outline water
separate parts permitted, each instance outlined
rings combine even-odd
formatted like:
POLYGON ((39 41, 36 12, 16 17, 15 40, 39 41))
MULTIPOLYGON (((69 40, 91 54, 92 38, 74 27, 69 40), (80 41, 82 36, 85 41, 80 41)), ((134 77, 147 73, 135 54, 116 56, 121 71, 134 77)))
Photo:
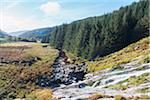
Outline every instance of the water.
POLYGON ((94 73, 91 73, 85 76, 89 76, 84 81, 76 82, 78 83, 73 83, 73 84, 60 87, 54 90, 54 98, 60 97, 64 97, 60 100, 74 100, 87 98, 93 95, 93 94, 100 93, 107 95, 114 96, 120 94, 118 95, 122 95, 126 97, 138 96, 145 95, 150 95, 150 93, 145 94, 143 93, 136 93, 135 90, 145 88, 150 88, 150 82, 145 84, 142 84, 136 87, 131 87, 124 91, 118 90, 113 90, 106 88, 106 86, 115 85, 131 77, 135 76, 139 76, 145 73, 150 73, 150 63, 144 64, 138 64, 138 61, 134 61, 126 64, 122 64, 121 67, 121 69, 114 69, 116 70, 107 69, 100 72, 102 73, 95 76, 94 77, 94 73), (78 88, 79 84, 84 83, 84 84, 88 84, 91 82, 95 83, 91 86, 87 86, 83 88, 78 88), (90 79, 89 77, 90 75, 90 79))

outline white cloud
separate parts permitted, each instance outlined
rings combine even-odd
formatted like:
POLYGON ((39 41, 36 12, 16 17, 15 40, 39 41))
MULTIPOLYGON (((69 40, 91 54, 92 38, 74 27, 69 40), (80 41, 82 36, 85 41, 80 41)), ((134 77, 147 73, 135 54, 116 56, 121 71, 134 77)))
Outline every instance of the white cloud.
POLYGON ((3 31, 10 32, 24 30, 32 29, 42 27, 46 26, 41 22, 39 20, 39 22, 33 19, 31 15, 31 17, 22 17, 14 15, 8 14, 9 13, 0 12, 1 13, 0 16, 0 29, 5 30, 3 31))
POLYGON ((40 9, 44 12, 44 13, 50 15, 48 14, 53 15, 54 14, 55 15, 59 13, 61 9, 61 8, 60 4, 57 2, 48 2, 48 3, 41 5, 40 9))

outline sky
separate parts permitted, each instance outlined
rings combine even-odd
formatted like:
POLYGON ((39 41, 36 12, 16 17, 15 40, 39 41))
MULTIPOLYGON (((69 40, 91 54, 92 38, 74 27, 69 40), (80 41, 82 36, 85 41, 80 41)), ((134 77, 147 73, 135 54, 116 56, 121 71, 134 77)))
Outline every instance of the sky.
POLYGON ((136 2, 140 0, 0 0, 0 29, 6 32, 11 32, 28 30, 37 29, 35 28, 51 27, 65 23, 69 23, 73 21, 83 19, 89 17, 95 16, 99 16, 113 11, 118 9, 122 6, 125 6, 130 4, 135 1, 136 2))

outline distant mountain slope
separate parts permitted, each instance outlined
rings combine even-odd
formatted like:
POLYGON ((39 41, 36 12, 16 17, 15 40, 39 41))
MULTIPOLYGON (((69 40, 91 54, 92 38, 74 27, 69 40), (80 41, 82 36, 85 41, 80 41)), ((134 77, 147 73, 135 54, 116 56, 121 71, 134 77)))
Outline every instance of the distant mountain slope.
POLYGON ((18 32, 14 32, 8 33, 9 35, 18 37, 23 34, 27 32, 28 31, 16 31, 18 32))
POLYGON ((149 0, 142 0, 138 2, 137 2, 125 7, 121 7, 120 9, 104 15, 103 16, 93 17, 73 22, 69 24, 64 24, 60 26, 57 26, 53 33, 52 32, 50 41, 51 45, 55 47, 55 48, 64 49, 78 56, 88 59, 92 59, 92 60, 97 57, 101 57, 117 51, 121 49, 134 42, 135 42, 144 37, 149 36, 148 32, 149 24, 149 16, 148 18, 149 10, 149 0))
POLYGON ((53 30, 53 28, 43 28, 39 29, 35 29, 30 31, 22 32, 24 34, 22 34, 18 36, 22 38, 31 39, 42 40, 44 36, 48 35, 47 34, 52 32, 53 30))
POLYGON ((7 33, 1 30, 0 31, 0 38, 3 38, 9 36, 7 33))

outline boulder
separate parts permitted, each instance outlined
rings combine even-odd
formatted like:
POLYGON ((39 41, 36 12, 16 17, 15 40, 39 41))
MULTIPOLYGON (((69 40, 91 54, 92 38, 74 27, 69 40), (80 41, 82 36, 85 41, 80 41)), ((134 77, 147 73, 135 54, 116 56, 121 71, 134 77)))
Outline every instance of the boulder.
POLYGON ((83 80, 84 76, 86 73, 86 65, 83 61, 81 64, 75 65, 77 64, 70 64, 65 62, 68 61, 68 57, 66 56, 65 52, 61 51, 59 54, 59 55, 56 59, 53 65, 52 66, 53 73, 51 77, 52 77, 51 82, 52 83, 66 84, 65 85, 71 84, 75 82, 77 82, 81 80, 83 80), (59 79, 59 83, 58 81, 59 79))

